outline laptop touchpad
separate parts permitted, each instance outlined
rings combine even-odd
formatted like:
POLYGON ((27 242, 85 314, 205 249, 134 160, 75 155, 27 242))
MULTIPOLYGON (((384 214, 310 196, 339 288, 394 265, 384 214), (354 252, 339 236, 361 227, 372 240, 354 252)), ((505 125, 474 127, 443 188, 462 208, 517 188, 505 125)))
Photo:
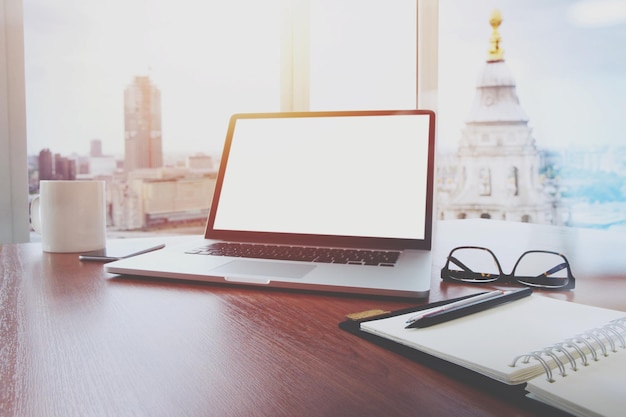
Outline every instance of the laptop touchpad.
POLYGON ((316 267, 315 265, 272 262, 253 261, 247 260, 235 260, 211 270, 211 274, 216 274, 222 276, 236 276, 241 275, 283 278, 302 278, 316 267))

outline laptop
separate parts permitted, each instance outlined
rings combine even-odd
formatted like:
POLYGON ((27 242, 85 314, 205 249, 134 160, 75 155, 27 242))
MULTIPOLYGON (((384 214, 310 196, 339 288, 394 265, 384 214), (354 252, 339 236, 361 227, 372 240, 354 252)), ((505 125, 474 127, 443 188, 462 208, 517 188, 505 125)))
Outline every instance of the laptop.
POLYGON ((113 274, 211 282, 215 283, 417 298, 426 297, 430 291, 434 161, 435 113, 428 110, 401 111, 350 111, 234 114, 230 120, 204 237, 159 250, 106 264, 104 269, 113 274))

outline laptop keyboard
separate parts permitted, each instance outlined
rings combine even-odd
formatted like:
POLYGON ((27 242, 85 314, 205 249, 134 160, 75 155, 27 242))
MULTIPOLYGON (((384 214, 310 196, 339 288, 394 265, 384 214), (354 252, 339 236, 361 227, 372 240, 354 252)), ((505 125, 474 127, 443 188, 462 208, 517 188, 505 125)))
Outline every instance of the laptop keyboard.
POLYGON ((393 267, 399 257, 400 251, 371 250, 324 248, 296 246, 252 244, 242 243, 220 242, 197 248, 186 252, 192 254, 269 259, 312 262, 380 266, 393 267))

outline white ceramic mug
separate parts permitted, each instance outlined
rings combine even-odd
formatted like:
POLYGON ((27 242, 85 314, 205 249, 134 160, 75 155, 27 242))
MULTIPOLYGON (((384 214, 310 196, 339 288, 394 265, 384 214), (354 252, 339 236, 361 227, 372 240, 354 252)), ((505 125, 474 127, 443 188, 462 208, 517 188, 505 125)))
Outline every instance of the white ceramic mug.
POLYGON ((106 208, 105 185, 104 181, 40 181, 40 193, 31 200, 31 223, 35 231, 41 234, 43 250, 47 252, 83 252, 102 249, 106 247, 106 208))

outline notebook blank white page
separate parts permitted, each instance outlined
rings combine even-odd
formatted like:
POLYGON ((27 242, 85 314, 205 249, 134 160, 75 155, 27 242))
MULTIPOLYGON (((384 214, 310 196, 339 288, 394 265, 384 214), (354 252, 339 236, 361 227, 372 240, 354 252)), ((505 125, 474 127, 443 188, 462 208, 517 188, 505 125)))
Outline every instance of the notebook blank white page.
POLYGON ((626 378, 626 351, 620 349, 606 357, 602 357, 588 366, 579 368, 577 372, 569 371, 565 377, 555 377, 555 382, 549 382, 544 378, 536 378, 529 382, 526 388, 530 393, 530 397, 557 407, 577 416, 612 416, 619 417, 623 416, 626 410, 626 392, 624 382, 626 378))
POLYGON ((527 365, 522 364, 520 360, 515 368, 510 366, 515 357, 550 346, 588 330, 606 325, 609 321, 623 317, 626 313, 618 311, 573 303, 535 295, 481 312, 427 328, 405 329, 405 321, 415 313, 361 323, 361 330, 384 337, 483 374, 507 384, 517 384, 525 382, 540 375, 545 378, 542 365, 536 361, 532 361, 527 365))

